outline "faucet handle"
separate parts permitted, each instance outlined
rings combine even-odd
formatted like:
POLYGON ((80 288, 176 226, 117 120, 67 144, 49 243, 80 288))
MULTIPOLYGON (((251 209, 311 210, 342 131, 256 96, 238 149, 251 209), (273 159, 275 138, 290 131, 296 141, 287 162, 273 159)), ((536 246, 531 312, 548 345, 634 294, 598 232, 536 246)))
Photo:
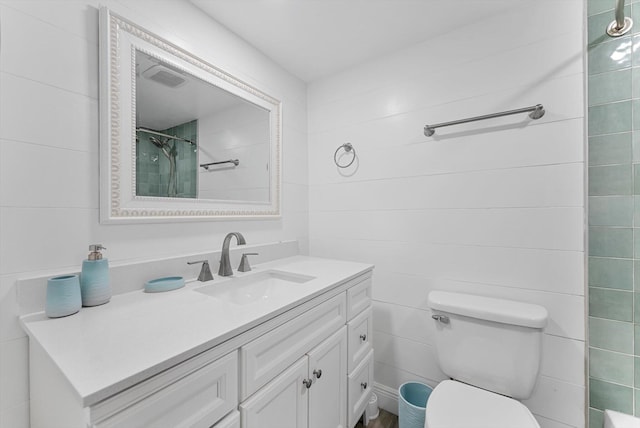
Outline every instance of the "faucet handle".
POLYGON ((197 279, 199 281, 204 282, 208 281, 213 280, 213 277, 209 266, 209 262, 206 260, 199 260, 201 261, 197 261, 187 262, 188 265, 202 263, 202 267, 199 275, 197 279))
POLYGON ((242 256, 240 264, 238 268, 238 271, 242 272, 246 272, 251 271, 251 267, 248 260, 247 256, 254 255, 259 255, 259 253, 243 253, 242 256))

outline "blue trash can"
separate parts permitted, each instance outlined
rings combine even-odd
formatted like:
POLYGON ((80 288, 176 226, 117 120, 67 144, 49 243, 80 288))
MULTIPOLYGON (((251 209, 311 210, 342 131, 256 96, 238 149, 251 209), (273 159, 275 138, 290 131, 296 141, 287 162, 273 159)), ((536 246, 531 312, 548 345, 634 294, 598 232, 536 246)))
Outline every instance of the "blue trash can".
POLYGON ((432 391, 432 388, 422 383, 416 382, 406 382, 399 387, 398 392, 399 396, 398 407, 398 414, 399 428, 424 428, 425 420, 426 407, 428 399, 432 391))

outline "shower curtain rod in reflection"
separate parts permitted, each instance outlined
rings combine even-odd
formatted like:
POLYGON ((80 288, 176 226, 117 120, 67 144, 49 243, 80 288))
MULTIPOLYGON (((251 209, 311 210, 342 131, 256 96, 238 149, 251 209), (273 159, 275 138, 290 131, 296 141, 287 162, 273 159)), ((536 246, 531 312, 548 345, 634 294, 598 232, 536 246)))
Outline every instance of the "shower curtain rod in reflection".
POLYGON ((545 112, 544 108, 542 104, 537 104, 537 105, 520 109, 512 110, 469 118, 449 122, 445 122, 432 125, 424 125, 424 135, 429 137, 434 134, 436 128, 460 124, 477 121, 500 117, 510 115, 521 113, 530 112, 529 117, 532 119, 536 120, 544 116, 545 112))
POLYGON ((175 140, 182 141, 186 142, 192 145, 197 147, 196 143, 190 140, 175 136, 146 128, 139 127, 135 130, 164 137, 167 138, 175 140))

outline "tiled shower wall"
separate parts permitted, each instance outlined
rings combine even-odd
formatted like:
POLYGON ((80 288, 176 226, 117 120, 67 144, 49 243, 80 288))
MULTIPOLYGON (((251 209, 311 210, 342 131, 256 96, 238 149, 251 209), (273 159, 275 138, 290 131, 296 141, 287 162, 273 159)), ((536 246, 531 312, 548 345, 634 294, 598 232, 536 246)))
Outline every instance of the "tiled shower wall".
MULTIPOLYGON (((168 196, 169 174, 169 159, 149 139, 150 134, 143 132, 138 132, 136 150, 136 195, 141 196, 168 196)), ((184 141, 176 140, 169 140, 169 144, 175 147, 177 152, 176 159, 177 189, 178 193, 175 197, 182 198, 198 198, 198 146, 194 146, 184 141)), ((189 140, 198 143, 198 120, 194 120, 166 129, 159 130, 160 132, 189 140)))
POLYGON ((640 415, 640 228, 640 185, 640 66, 640 54, 636 48, 640 41, 640 2, 627 0, 625 15, 633 18, 636 23, 630 34, 620 38, 610 38, 604 31, 614 16, 614 1, 590 0, 588 4, 588 59, 589 235, 589 427, 603 427, 603 409, 613 409, 626 413, 640 415))
MULTIPOLYGON (((136 194, 140 196, 168 196, 169 168, 169 161, 159 148, 151 143, 148 134, 144 132, 138 132, 137 152, 136 157, 136 194)), ((198 197, 197 181, 198 177, 198 151, 197 146, 193 146, 186 142, 177 140, 169 140, 170 145, 175 145, 177 152, 176 172, 177 176, 177 197, 190 198, 198 197)), ((189 140, 197 144, 198 121, 194 120, 163 130, 159 130, 160 132, 189 140)))
MULTIPOLYGON (((197 192, 198 168, 198 149, 186 142, 176 141, 176 146, 178 149, 178 155, 176 165, 176 169, 178 184, 178 197, 193 198, 198 197, 197 192)), ((198 137, 198 120, 194 120, 168 129, 164 131, 165 133, 183 138, 199 144, 198 137)), ((164 162, 160 167, 160 182, 161 188, 166 188, 169 180, 169 162, 164 162)))

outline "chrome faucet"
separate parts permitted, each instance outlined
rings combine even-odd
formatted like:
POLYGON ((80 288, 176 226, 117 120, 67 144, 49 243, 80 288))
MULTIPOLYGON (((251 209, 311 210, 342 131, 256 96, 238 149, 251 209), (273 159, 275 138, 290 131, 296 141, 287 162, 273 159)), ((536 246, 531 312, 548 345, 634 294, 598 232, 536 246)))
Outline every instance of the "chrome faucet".
POLYGON ((235 236, 237 241, 237 245, 245 245, 246 243, 245 239, 241 233, 237 232, 233 232, 228 234, 227 234, 223 242, 222 250, 218 275, 223 276, 229 276, 233 275, 233 271, 230 263, 229 252, 230 242, 232 237, 235 236))

